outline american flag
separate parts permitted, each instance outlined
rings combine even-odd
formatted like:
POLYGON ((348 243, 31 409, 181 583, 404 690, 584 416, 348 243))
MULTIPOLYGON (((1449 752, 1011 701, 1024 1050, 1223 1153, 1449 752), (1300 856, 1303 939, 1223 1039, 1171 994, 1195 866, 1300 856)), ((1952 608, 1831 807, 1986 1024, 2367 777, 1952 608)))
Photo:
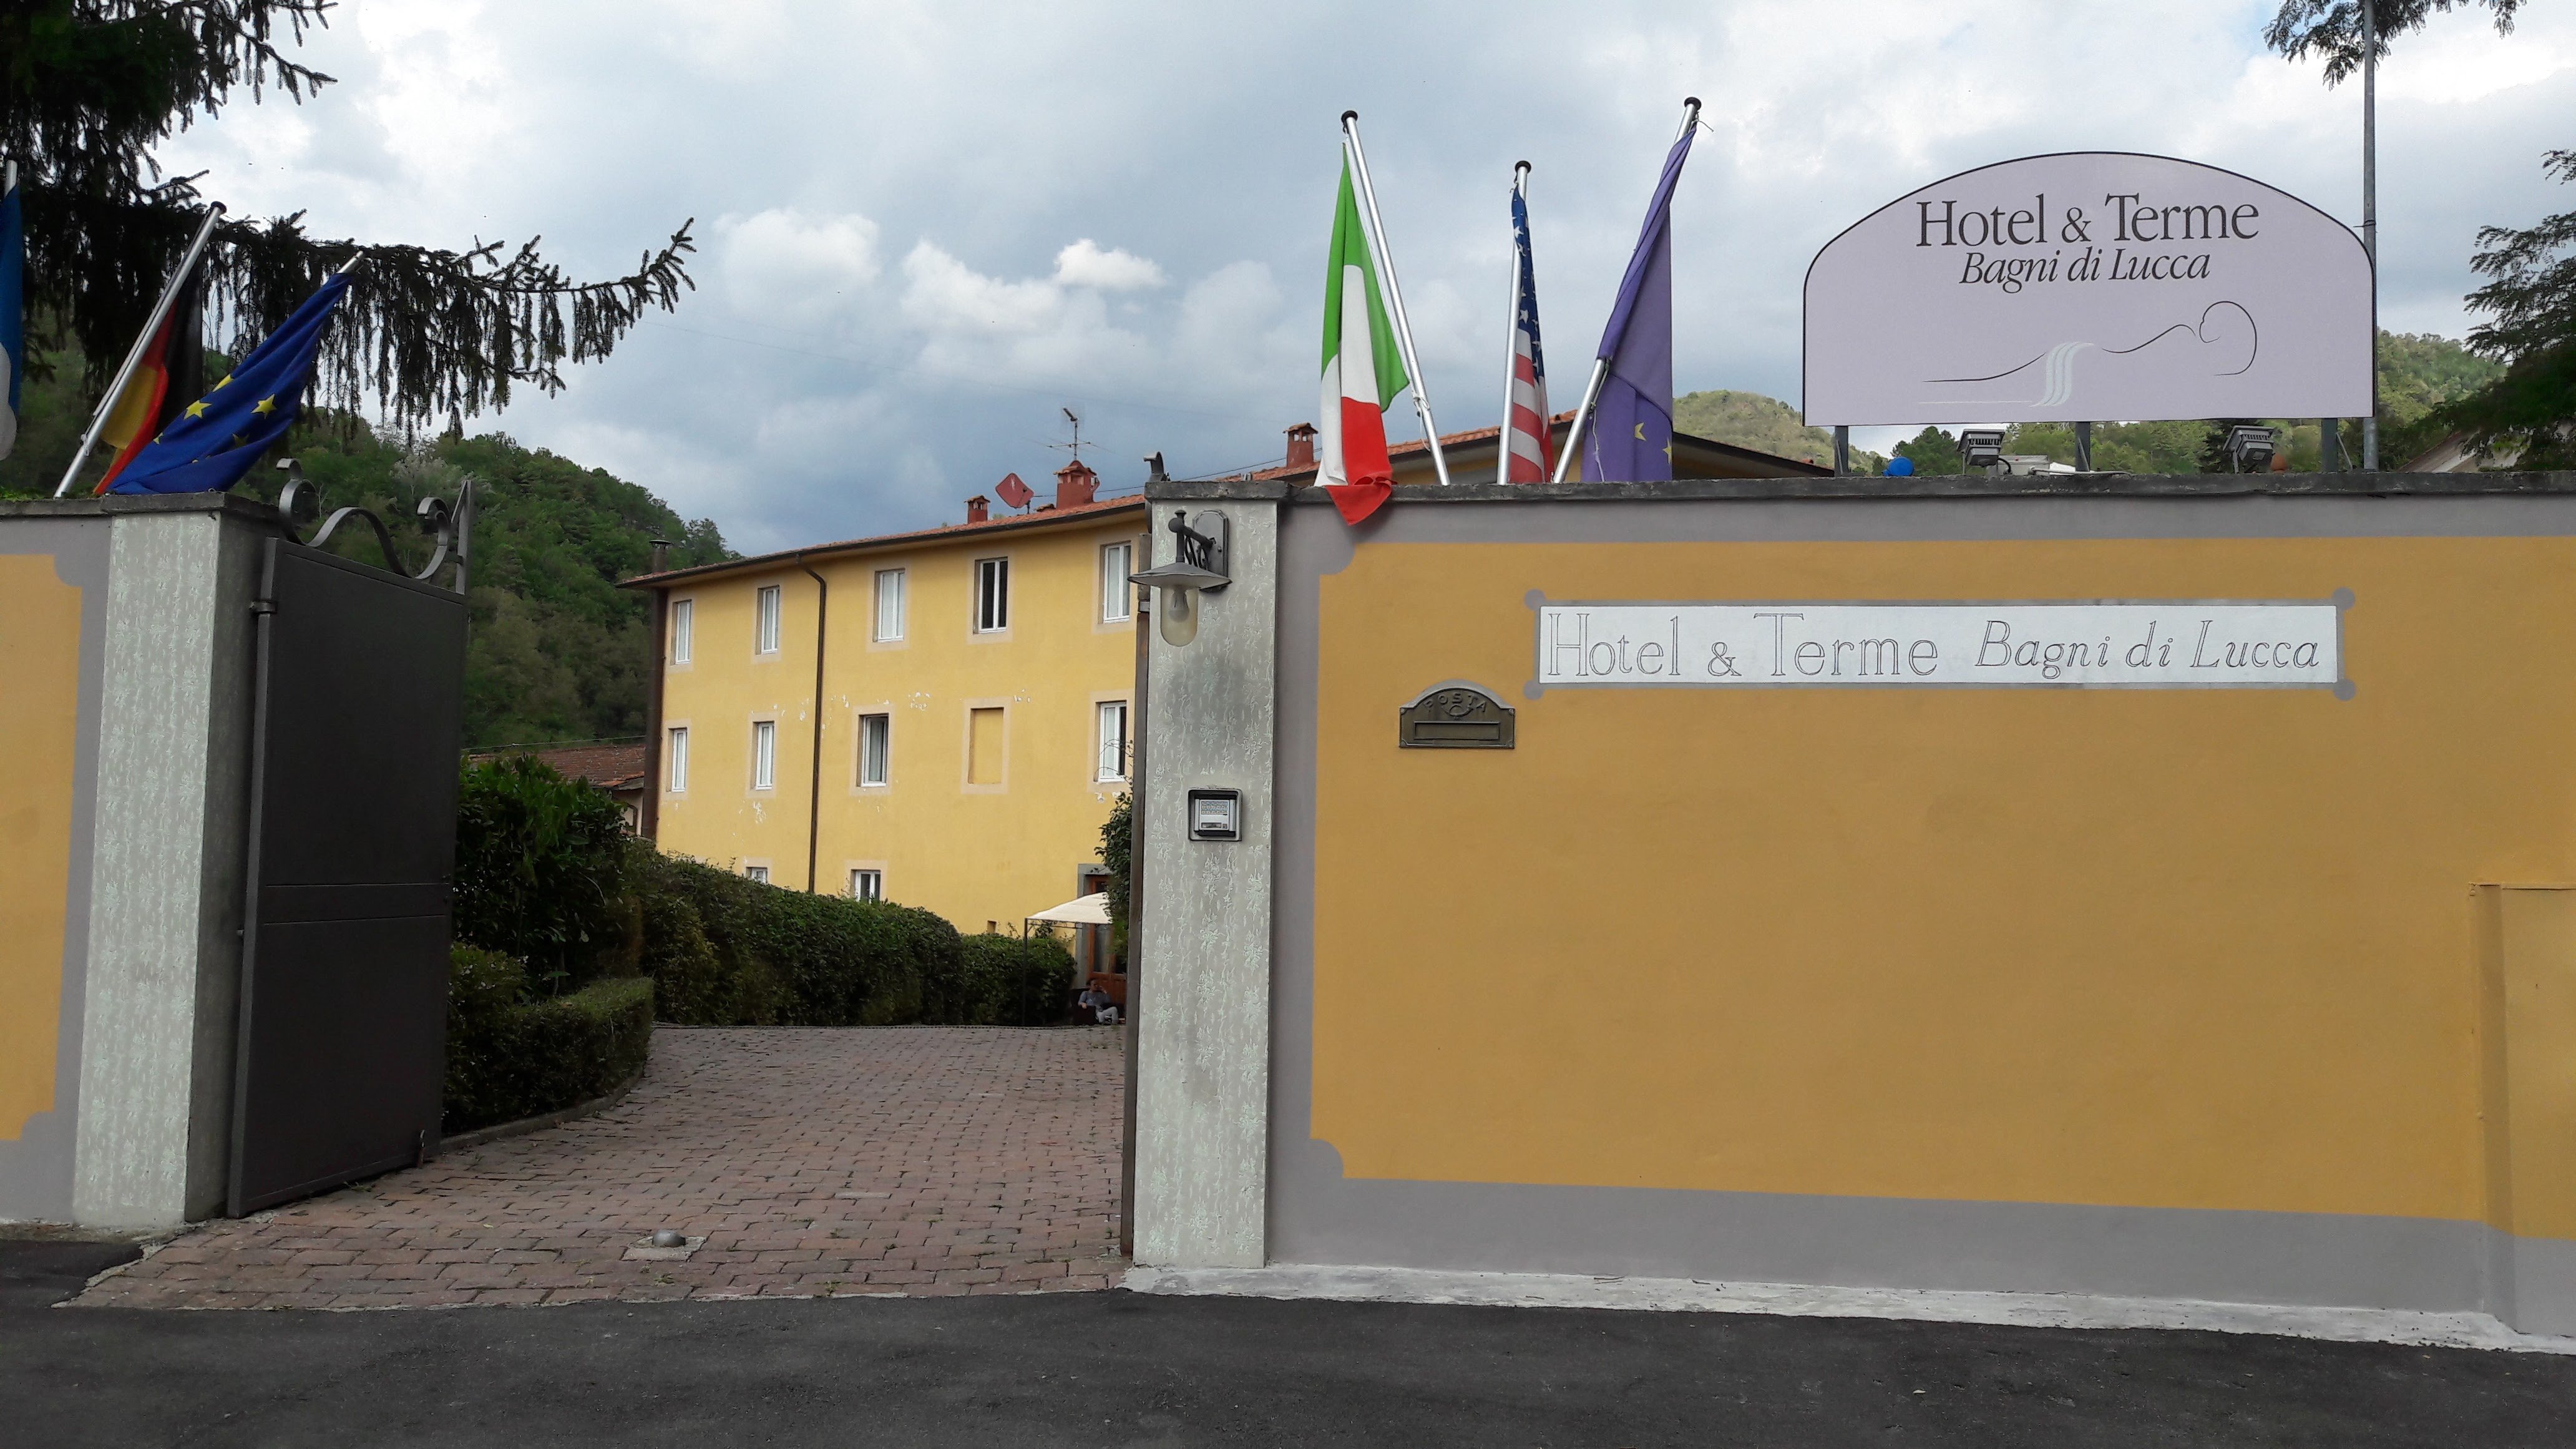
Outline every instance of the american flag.
POLYGON ((1502 481, 1515 484, 1546 482, 1550 476, 1554 461, 1549 424, 1546 378, 1534 284, 1534 271, 1525 195, 1516 184, 1511 201, 1517 270, 1508 411, 1503 433, 1502 481))

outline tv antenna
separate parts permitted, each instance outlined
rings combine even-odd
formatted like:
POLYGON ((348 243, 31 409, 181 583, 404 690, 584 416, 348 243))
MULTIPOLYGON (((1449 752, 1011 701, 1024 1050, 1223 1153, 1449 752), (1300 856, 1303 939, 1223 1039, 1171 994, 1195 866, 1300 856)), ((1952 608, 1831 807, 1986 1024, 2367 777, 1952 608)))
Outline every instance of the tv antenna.
POLYGON ((1071 441, 1051 443, 1047 444, 1050 448, 1070 451, 1073 461, 1079 462, 1082 443, 1080 432, 1081 420, 1077 414, 1067 406, 1059 409, 1067 419, 1071 430, 1071 441))

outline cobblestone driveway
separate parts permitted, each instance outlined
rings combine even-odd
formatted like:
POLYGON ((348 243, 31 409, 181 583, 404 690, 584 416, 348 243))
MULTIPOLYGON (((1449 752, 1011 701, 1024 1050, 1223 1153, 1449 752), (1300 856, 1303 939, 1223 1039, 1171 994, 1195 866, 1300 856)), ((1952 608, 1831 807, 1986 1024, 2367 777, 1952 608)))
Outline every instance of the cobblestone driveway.
POLYGON ((75 1301, 81 1305, 336 1308, 843 1294, 937 1295, 1107 1288, 1115 1279, 1121 1040, 1115 1028, 662 1029, 643 1080, 621 1104, 591 1119, 449 1155, 421 1168, 239 1221, 211 1222, 97 1284, 75 1301), (691 1248, 638 1253, 665 1226, 690 1236, 691 1248))

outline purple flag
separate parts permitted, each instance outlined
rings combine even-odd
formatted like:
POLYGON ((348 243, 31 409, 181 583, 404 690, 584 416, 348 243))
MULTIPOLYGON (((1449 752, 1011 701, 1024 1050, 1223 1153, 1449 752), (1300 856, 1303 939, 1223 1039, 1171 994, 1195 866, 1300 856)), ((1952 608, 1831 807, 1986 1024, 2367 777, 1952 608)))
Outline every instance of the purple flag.
POLYGON ((1672 478, 1671 441, 1673 404, 1670 203, 1697 127, 1688 126, 1670 150, 1596 356, 1609 364, 1585 446, 1583 477, 1588 481, 1666 481, 1672 478))

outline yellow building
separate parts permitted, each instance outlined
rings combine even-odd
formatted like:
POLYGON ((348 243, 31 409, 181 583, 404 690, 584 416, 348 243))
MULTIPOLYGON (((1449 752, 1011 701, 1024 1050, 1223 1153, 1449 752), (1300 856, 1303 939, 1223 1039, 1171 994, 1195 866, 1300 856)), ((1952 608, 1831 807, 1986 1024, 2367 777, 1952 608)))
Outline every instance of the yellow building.
POLYGON ((646 829, 662 848, 791 888, 890 899, 936 911, 963 931, 1016 928, 1023 917, 1100 887, 1099 829, 1127 785, 1136 667, 1132 570, 1142 567, 1143 500, 1095 500, 1096 475, 1078 461, 1061 471, 1054 503, 993 517, 984 498, 969 500, 967 523, 648 575, 628 585, 654 591, 658 656, 646 829))

